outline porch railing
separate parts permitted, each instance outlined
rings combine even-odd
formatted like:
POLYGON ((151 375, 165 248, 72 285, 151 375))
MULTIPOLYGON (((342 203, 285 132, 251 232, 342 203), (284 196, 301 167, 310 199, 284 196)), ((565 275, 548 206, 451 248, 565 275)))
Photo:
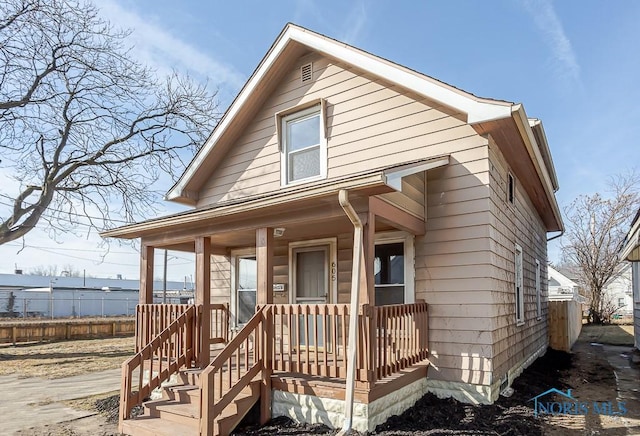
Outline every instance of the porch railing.
POLYGON ((373 307, 373 316, 375 317, 377 344, 375 352, 375 361, 373 366, 376 370, 376 375, 378 379, 394 374, 423 360, 428 357, 428 303, 421 303, 381 306, 373 307))
MULTIPOLYGON (((183 311, 156 336, 133 356, 124 362, 122 366, 122 379, 119 418, 121 427, 123 421, 129 418, 133 407, 142 403, 150 394, 152 390, 159 386, 184 366, 190 366, 192 362, 197 362, 199 358, 199 350, 200 318, 201 306, 186 306, 183 311), (133 386, 134 376, 137 372, 137 386, 133 386)), ((155 313, 166 313, 161 308, 155 313)))
POLYGON ((200 376, 201 402, 200 434, 204 436, 211 436, 214 428, 211 424, 236 397, 246 387, 263 372, 264 366, 262 345, 264 345, 265 327, 265 314, 269 309, 263 308, 258 310, 251 319, 235 336, 204 370, 200 376))
POLYGON ((210 344, 227 344, 229 337, 229 310, 227 304, 210 304, 211 317, 210 344))
MULTIPOLYGON (((273 327, 272 343, 272 367, 274 371, 287 372, 307 375, 331 377, 342 379, 346 378, 348 338, 348 331, 350 308, 348 304, 290 305, 273 304, 269 313, 270 323, 273 327)), ((373 307, 366 305, 362 306, 358 324, 358 344, 356 356, 356 380, 370 383, 398 372, 428 357, 428 320, 426 303, 409 304, 373 307)))
POLYGON ((270 313, 274 336, 272 363, 274 371, 278 371, 341 378, 346 378, 346 352, 348 345, 349 305, 345 304, 312 304, 292 305, 273 304, 270 313))
MULTIPOLYGON (((191 306, 184 304, 139 304, 136 308, 136 317, 135 352, 138 352, 149 343, 191 306)), ((227 304, 210 304, 211 318, 211 327, 209 339, 209 344, 224 344, 228 342, 229 334, 229 312, 227 304)))
POLYGON ((136 319, 135 352, 137 353, 148 344, 187 310, 191 306, 186 304, 140 304, 136 306, 136 319))

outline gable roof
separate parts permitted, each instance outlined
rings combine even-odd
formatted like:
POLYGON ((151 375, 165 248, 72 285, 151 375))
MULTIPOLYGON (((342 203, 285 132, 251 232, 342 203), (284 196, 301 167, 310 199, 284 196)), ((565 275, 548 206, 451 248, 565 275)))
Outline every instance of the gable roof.
POLYGON ((194 206, 198 199, 198 192, 234 140, 241 134, 243 126, 256 112, 292 64, 309 51, 314 51, 341 62, 352 65, 365 72, 383 79, 436 102, 466 116, 466 122, 474 127, 479 134, 496 136, 496 142, 508 148, 514 139, 524 147, 525 155, 529 155, 532 164, 522 176, 527 179, 534 177, 540 180, 540 187, 531 190, 530 195, 544 219, 548 231, 563 230, 562 220, 554 195, 558 187, 555 173, 541 123, 535 119, 528 119, 521 104, 498 100, 481 98, 428 76, 341 42, 290 23, 285 27, 233 102, 201 149, 197 153, 175 185, 165 195, 164 199, 194 206), (511 132, 508 136, 503 133, 506 128, 511 132))

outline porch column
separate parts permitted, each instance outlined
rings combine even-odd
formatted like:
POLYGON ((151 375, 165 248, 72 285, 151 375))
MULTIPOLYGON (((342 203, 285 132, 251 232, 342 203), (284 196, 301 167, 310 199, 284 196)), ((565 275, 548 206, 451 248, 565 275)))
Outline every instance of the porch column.
POLYGON ((154 266, 154 247, 146 244, 142 240, 140 252, 140 279, 139 300, 139 304, 153 304, 153 288, 154 266))
POLYGON ((260 228, 256 230, 256 248, 257 270, 257 289, 256 304, 258 305, 273 304, 273 247, 274 243, 273 228, 260 228))
POLYGON ((201 327, 200 342, 198 346, 200 349, 200 359, 199 366, 202 368, 210 364, 210 339, 211 325, 210 302, 210 288, 211 282, 210 278, 211 268, 211 242, 209 237, 197 237, 195 240, 196 275, 195 304, 202 307, 201 318, 201 327))
MULTIPOLYGON (((268 227, 257 229, 256 234, 257 283, 257 291, 256 302, 257 306, 273 303, 273 229, 268 227)), ((271 388, 273 337, 273 326, 268 312, 263 312, 264 316, 262 324, 261 340, 263 345, 262 350, 263 369, 262 376, 260 406, 260 423, 264 424, 271 419, 271 388)))

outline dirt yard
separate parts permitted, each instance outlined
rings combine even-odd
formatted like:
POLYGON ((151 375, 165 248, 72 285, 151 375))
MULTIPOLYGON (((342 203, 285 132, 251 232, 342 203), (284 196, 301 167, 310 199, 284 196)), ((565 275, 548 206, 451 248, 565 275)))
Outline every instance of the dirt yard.
POLYGON ((17 374, 22 377, 38 377, 51 379, 95 372, 115 368, 119 368, 124 360, 133 354, 135 341, 133 337, 81 340, 24 345, 19 343, 17 346, 7 345, 0 346, 0 375, 17 374))
MULTIPOLYGON (((630 351, 632 347, 603 347, 592 343, 628 344, 631 336, 628 330, 619 326, 586 326, 571 354, 550 350, 525 371, 513 384, 514 392, 510 398, 501 397, 493 406, 474 406, 462 404, 452 400, 441 400, 429 394, 401 416, 391 418, 386 424, 379 426, 373 434, 386 436, 399 435, 615 435, 638 434, 639 426, 632 429, 618 417, 598 415, 564 415, 556 417, 535 417, 532 398, 553 387, 563 391, 571 389, 574 397, 581 400, 617 402, 615 371, 607 359, 607 352, 619 354, 618 350, 630 351)), ((72 407, 96 410, 95 416, 57 425, 31 429, 29 434, 35 436, 117 436, 115 422, 119 397, 115 394, 68 403, 72 407)), ((46 352, 53 354, 60 360, 87 358, 94 352, 80 344, 58 343, 52 349, 40 344, 38 352, 29 353, 25 347, 18 347, 9 354, 9 361, 25 376, 30 375, 27 365, 17 363, 20 348, 26 362, 40 362, 39 373, 47 373, 43 366, 55 367, 53 357, 46 356, 46 352)), ((301 426, 282 418, 277 418, 262 428, 249 425, 238 430, 237 435, 270 435, 275 433, 285 435, 324 434, 330 435, 336 433, 323 426, 301 426)), ((98 349, 104 365, 115 365, 109 358, 117 356, 122 361, 134 344, 123 342, 118 345, 114 343, 98 349)), ((7 349, 0 349, 1 371, 5 363, 7 349)), ((636 418, 640 418, 640 410, 629 410, 636 418)), ((89 342, 114 341, 108 339, 95 341, 76 341, 89 342)))

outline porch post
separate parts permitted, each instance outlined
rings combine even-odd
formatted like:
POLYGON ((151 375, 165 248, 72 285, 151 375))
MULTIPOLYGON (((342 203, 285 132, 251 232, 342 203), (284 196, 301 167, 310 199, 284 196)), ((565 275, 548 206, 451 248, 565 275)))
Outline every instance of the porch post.
POLYGON ((200 329, 201 327, 200 342, 198 345, 200 352, 199 366, 202 368, 209 365, 210 361, 210 333, 211 331, 210 294, 211 252, 211 242, 209 237, 197 237, 195 240, 196 275, 195 304, 202 307, 200 329))
MULTIPOLYGON (((257 229, 256 234, 257 283, 257 289, 256 304, 260 306, 273 303, 273 229, 267 227, 257 229)), ((264 317, 262 321, 261 341, 263 345, 262 356, 263 365, 262 376, 260 406, 260 423, 264 424, 271 419, 271 387, 273 340, 273 326, 271 322, 270 311, 262 311, 264 317)))
POLYGON ((140 252, 140 279, 139 300, 139 304, 153 304, 153 288, 154 266, 154 247, 146 244, 142 240, 140 252))
POLYGON ((256 230, 256 248, 257 270, 257 288, 256 305, 273 304, 273 242, 274 240, 272 228, 260 228, 256 230))

